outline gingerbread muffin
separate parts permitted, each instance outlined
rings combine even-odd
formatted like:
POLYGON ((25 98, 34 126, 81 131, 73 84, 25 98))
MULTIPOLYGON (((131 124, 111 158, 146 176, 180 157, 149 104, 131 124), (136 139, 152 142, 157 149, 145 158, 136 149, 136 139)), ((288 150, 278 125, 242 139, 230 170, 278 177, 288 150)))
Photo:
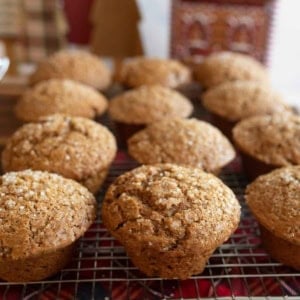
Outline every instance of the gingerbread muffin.
POLYGON ((36 123, 29 123, 23 126, 15 132, 6 145, 2 153, 2 167, 5 172, 29 169, 47 171, 59 174, 67 178, 73 179, 79 182, 88 188, 91 192, 96 193, 105 179, 109 168, 116 154, 116 144, 114 136, 103 126, 93 121, 83 118, 58 115, 53 115, 40 120, 36 123))
POLYGON ((211 114, 213 123, 228 137, 232 139, 232 129, 236 124, 239 121, 248 117, 259 115, 279 113, 283 113, 290 110, 287 104, 282 99, 280 95, 272 90, 269 86, 260 82, 239 80, 235 81, 226 82, 208 90, 202 97, 202 102, 204 106, 211 114))
POLYGON ((153 85, 158 84, 166 87, 173 88, 177 88, 191 81, 191 74, 189 68, 184 65, 178 61, 170 59, 162 59, 154 58, 138 57, 125 62, 121 67, 120 74, 118 74, 118 81, 126 87, 129 88, 133 88, 138 87, 144 85, 153 85))
POLYGON ((55 53, 47 58, 39 64, 36 70, 32 75, 30 79, 31 84, 35 84, 41 81, 52 79, 69 79, 80 82, 100 90, 106 89, 111 84, 111 72, 102 61, 101 59, 94 55, 85 51, 73 50, 62 50, 55 53))
POLYGON ((194 119, 180 119, 176 118, 155 123, 149 126, 145 129, 137 133, 128 140, 128 150, 130 155, 142 164, 171 163, 200 168, 208 172, 219 173, 220 169, 233 160, 235 156, 235 152, 233 147, 224 135, 216 128, 208 123, 194 119))
POLYGON ((44 81, 27 90, 21 97, 17 103, 15 110, 16 115, 21 121, 28 122, 36 121, 41 117, 53 114, 60 113, 74 116, 78 116, 92 119, 104 113, 107 108, 107 101, 105 97, 92 88, 74 81, 66 79, 52 79, 50 80, 44 81))
POLYGON ((198 169, 169 164, 143 166, 121 175, 109 188, 105 196, 102 208, 102 218, 104 224, 114 237, 124 245, 125 249, 135 266, 149 276, 157 276, 163 278, 174 278, 185 279, 194 274, 198 274, 202 272, 208 259, 218 246, 228 239, 238 226, 240 215, 240 206, 233 192, 220 180, 214 176, 198 169))
POLYGON ((260 63, 250 56, 238 53, 224 51, 224 52, 215 53, 205 58, 203 62, 194 69, 195 77, 204 87, 208 89, 216 86, 220 84, 228 81, 245 80, 250 80, 262 82, 269 83, 268 73, 265 67, 260 63))
POLYGON ((87 230, 93 222, 96 216, 96 201, 93 195, 84 187, 72 180, 64 178, 58 175, 45 172, 26 170, 19 172, 10 172, 0 177, 0 191, 1 195, 0 202, 0 278, 8 281, 21 282, 40 280, 55 274, 69 262, 76 242, 87 230))
POLYGON ((276 170, 266 175, 258 177, 254 182, 247 187, 246 194, 247 203, 260 225, 262 242, 265 248, 273 258, 287 265, 300 270, 300 180, 300 166, 291 166, 276 170))
POLYGON ((234 141, 241 153, 244 167, 249 179, 254 179, 258 176, 270 172, 276 168, 293 165, 300 165, 300 117, 292 114, 281 114, 283 115, 263 116, 252 117, 242 121, 236 125, 233 130, 233 137, 234 141))
POLYGON ((120 145, 125 146, 128 138, 136 132, 146 127, 148 124, 168 118, 176 117, 185 118, 189 117, 193 111, 193 107, 189 100, 179 93, 163 86, 155 85, 150 85, 148 86, 143 86, 130 91, 128 91, 112 99, 109 104, 109 115, 114 122, 118 130, 118 136, 120 141, 120 145))

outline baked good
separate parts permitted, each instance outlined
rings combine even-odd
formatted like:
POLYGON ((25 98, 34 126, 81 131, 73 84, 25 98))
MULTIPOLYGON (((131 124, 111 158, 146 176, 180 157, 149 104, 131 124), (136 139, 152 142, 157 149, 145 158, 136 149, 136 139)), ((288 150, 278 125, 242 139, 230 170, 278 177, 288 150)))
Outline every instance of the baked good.
POLYGON ((2 167, 5 172, 29 169, 47 171, 59 174, 67 178, 73 179, 79 182, 88 188, 91 192, 96 193, 105 179, 109 168, 116 154, 116 144, 114 136, 103 126, 91 120, 77 117, 73 117, 61 115, 53 115, 42 119, 36 123, 29 123, 23 126, 15 132, 6 145, 2 153, 2 167))
POLYGON ((258 115, 279 113, 283 113, 290 110, 287 104, 282 99, 280 95, 272 90, 269 86, 260 82, 241 80, 236 81, 231 81, 223 83, 206 91, 202 97, 202 105, 210 112, 213 122, 227 137, 232 138, 231 133, 232 129, 238 121, 253 116, 258 115))
POLYGON ((291 166, 279 169, 265 175, 261 176, 246 188, 246 201, 252 212, 260 225, 261 233, 261 239, 264 246, 268 253, 275 259, 287 265, 300 270, 300 179, 300 166, 291 166))
POLYGON ((253 58, 247 55, 238 53, 224 51, 222 52, 214 53, 209 56, 203 60, 204 61, 195 68, 194 72, 196 80, 201 83, 204 87, 208 89, 218 85, 227 81, 246 80, 250 80, 262 82, 269 83, 269 79, 267 71, 265 67, 260 63, 253 58))
POLYGON ((281 114, 283 115, 263 116, 258 116, 249 118, 242 121, 235 126, 233 130, 233 139, 242 156, 244 167, 249 179, 254 179, 258 176, 269 172, 276 168, 287 166, 300 164, 300 117, 292 114, 281 114))
POLYGON ((121 145, 124 145, 129 137, 136 132, 144 128, 149 124, 164 119, 174 117, 186 118, 190 116, 193 110, 193 107, 189 100, 179 93, 163 86, 155 85, 150 85, 148 86, 144 86, 128 91, 112 99, 109 104, 109 109, 108 111, 111 118, 114 122, 117 128, 119 140, 121 145))
POLYGON ((58 79, 71 79, 93 87, 100 90, 106 89, 111 84, 111 72, 102 61, 102 60, 95 55, 81 50, 62 50, 53 54, 41 62, 39 64, 35 72, 30 76, 30 83, 35 84, 42 81, 55 78, 58 79))
POLYGON ((224 135, 216 128, 208 123, 194 119, 180 119, 176 118, 154 123, 143 130, 137 133, 128 140, 128 148, 129 154, 141 164, 172 163, 193 167, 197 167, 209 172, 218 173, 220 169, 233 160, 235 156, 235 152, 233 147, 224 135))
POLYGON ((21 97, 17 103, 15 109, 16 116, 22 121, 27 122, 37 121, 41 117, 58 113, 89 118, 92 119, 104 113, 108 106, 106 98, 91 87, 79 83, 68 79, 49 79, 51 80, 44 81, 37 84, 33 87, 28 89, 21 97))
POLYGON ((218 246, 228 239, 238 226, 240 215, 240 206, 233 192, 220 180, 212 175, 195 168, 190 168, 169 164, 143 166, 121 175, 109 188, 105 196, 102 208, 102 219, 104 224, 114 237, 124 245, 125 249, 135 266, 149 276, 156 276, 164 278, 174 278, 185 279, 192 275, 202 272, 208 259, 218 246))
POLYGON ((125 86, 129 88, 133 88, 138 87, 144 85, 152 85, 157 84, 171 88, 176 88, 187 83, 191 82, 191 74, 189 68, 178 61, 170 59, 162 59, 154 58, 138 57, 124 62, 118 75, 118 81, 125 86))
POLYGON ((0 278, 8 281, 21 282, 40 280, 53 275, 61 269, 70 261, 76 240, 83 235, 93 222, 96 216, 96 201, 93 195, 85 188, 73 180, 66 179, 58 175, 39 171, 26 170, 19 172, 11 172, 1 176, 0 191, 1 195, 0 202, 0 278))

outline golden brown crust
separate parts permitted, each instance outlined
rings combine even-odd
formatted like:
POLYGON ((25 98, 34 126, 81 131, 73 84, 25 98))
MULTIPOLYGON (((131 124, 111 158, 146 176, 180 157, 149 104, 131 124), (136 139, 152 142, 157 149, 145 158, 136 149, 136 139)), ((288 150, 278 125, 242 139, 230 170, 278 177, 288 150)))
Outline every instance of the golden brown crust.
POLYGON ((90 120, 82 118, 59 115, 54 115, 45 118, 36 123, 28 123, 17 130, 8 142, 2 154, 2 166, 4 171, 14 171, 23 170, 28 168, 38 170, 42 170, 57 173, 80 182, 86 184, 94 192, 94 185, 93 176, 96 180, 101 172, 105 172, 114 159, 116 152, 116 142, 114 136, 103 126, 90 120))
POLYGON ((275 166, 284 166, 300 164, 300 117, 292 114, 281 114, 283 115, 263 116, 258 116, 249 118, 242 121, 235 126, 233 130, 233 138, 238 147, 247 154, 265 163, 274 165, 275 166))
POLYGON ((128 91, 112 99, 109 104, 109 114, 113 120, 129 124, 147 124, 167 118, 174 117, 179 117, 186 118, 192 113, 193 107, 189 100, 179 93, 163 86, 155 85, 148 86, 143 86, 130 91, 128 91))
POLYGON ((41 117, 58 113, 89 118, 92 119, 104 113, 108 105, 105 97, 92 88, 74 81, 66 79, 51 79, 39 83, 25 92, 19 100, 15 108, 16 116, 21 120, 27 122, 36 121, 41 117))
POLYGON ((92 194, 85 188, 72 180, 64 178, 58 175, 45 172, 27 170, 20 172, 11 172, 4 175, 0 178, 0 208, 0 261, 22 259, 37 255, 69 245, 79 238, 89 227, 93 222, 96 216, 96 201, 92 194))
POLYGON ((111 73, 102 61, 97 56, 87 52, 78 50, 74 51, 66 50, 61 50, 48 57, 38 65, 37 70, 32 75, 30 79, 31 84, 35 84, 42 81, 55 78, 58 79, 71 79, 101 90, 105 89, 111 84, 111 73))
POLYGON ((191 74, 189 68, 178 61, 170 59, 162 59, 152 58, 138 57, 125 62, 122 66, 119 76, 119 81, 126 86, 131 87, 138 87, 144 85, 150 85, 157 84, 172 88, 178 87, 191 81, 191 74))
POLYGON ((105 225, 112 234, 125 246, 126 250, 138 267, 142 268, 142 271, 151 276, 158 276, 168 278, 186 278, 195 273, 201 272, 205 261, 215 248, 227 240, 239 223, 240 213, 240 206, 232 191, 213 175, 204 172, 199 169, 189 168, 168 164, 143 166, 121 175, 108 189, 102 207, 102 218, 105 225), (205 258, 198 270, 193 267, 203 256, 205 258), (158 257, 164 257, 163 261, 158 257))
POLYGON ((294 166, 279 169, 265 175, 259 177, 251 184, 246 188, 246 200, 251 210, 260 223, 273 234, 279 237, 295 244, 300 245, 300 166, 294 166))
POLYGON ((198 81, 206 88, 210 88, 218 85, 222 83, 227 81, 246 80, 252 80, 267 83, 269 82, 268 74, 266 68, 261 64, 250 56, 238 53, 228 52, 224 51, 224 52, 215 53, 209 56, 199 65, 195 69, 195 76, 198 81))
POLYGON ((206 171, 213 172, 221 168, 230 162, 235 156, 235 152, 232 146, 225 136, 216 128, 209 124, 195 119, 171 119, 151 124, 145 129, 137 133, 128 140, 128 145, 129 153, 139 162, 144 164, 165 163, 173 163, 201 168, 206 171))
POLYGON ((280 113, 290 110, 287 104, 284 103, 280 95, 273 91, 269 86, 259 82, 242 80, 226 82, 208 90, 202 97, 202 102, 205 108, 209 111, 232 122, 235 122, 251 116, 267 114, 280 113))

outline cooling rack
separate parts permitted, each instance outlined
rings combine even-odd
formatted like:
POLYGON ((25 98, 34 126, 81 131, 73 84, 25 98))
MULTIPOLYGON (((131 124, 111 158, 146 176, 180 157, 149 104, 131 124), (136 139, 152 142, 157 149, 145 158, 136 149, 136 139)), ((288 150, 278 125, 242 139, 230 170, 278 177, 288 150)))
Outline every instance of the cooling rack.
MULTIPOLYGON (((78 299, 137 300, 176 299, 214 299, 227 300, 231 299, 244 300, 249 299, 253 300, 300 299, 300 273, 287 267, 283 266, 270 258, 261 246, 258 225, 244 204, 243 195, 247 181, 243 173, 239 157, 221 173, 222 180, 235 192, 242 206, 242 216, 240 226, 227 242, 217 249, 209 260, 203 273, 184 281, 174 280, 165 280, 147 277, 136 269, 126 255, 123 248, 107 231, 102 225, 99 213, 95 223, 79 242, 73 260, 68 266, 55 276, 43 281, 28 283, 16 283, 0 282, 0 300, 31 299, 78 299)), ((102 191, 98 196, 99 206, 99 212, 104 193, 107 187, 118 175, 137 166, 127 155, 125 151, 119 151, 102 191)))

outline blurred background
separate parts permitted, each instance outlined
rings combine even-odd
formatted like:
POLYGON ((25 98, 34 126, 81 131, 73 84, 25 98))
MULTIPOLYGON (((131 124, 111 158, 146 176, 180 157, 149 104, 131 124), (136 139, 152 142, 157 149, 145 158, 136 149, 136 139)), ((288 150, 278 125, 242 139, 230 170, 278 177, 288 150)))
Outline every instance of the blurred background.
POLYGON ((89 49, 106 58, 110 52, 113 57, 139 55, 143 53, 149 56, 161 57, 165 58, 171 55, 187 62, 194 60, 199 61, 206 54, 226 48, 236 51, 248 53, 267 64, 270 70, 273 83, 276 89, 283 93, 287 101, 300 106, 300 23, 299 19, 300 1, 282 0, 232 0, 228 1, 212 0, 207 1, 195 0, 136 0, 136 2, 127 0, 66 0, 62 1, 48 0, 0 0, 0 56, 8 55, 11 59, 12 63, 9 74, 13 76, 30 72, 37 62, 54 51, 65 47, 89 49), (114 46, 120 38, 130 46, 116 52, 114 46), (187 49, 187 36, 189 36, 189 49, 187 49), (110 32, 118 32, 112 36, 110 32), (104 48, 102 40, 106 40, 104 48), (221 20, 225 20, 221 25, 221 20))

